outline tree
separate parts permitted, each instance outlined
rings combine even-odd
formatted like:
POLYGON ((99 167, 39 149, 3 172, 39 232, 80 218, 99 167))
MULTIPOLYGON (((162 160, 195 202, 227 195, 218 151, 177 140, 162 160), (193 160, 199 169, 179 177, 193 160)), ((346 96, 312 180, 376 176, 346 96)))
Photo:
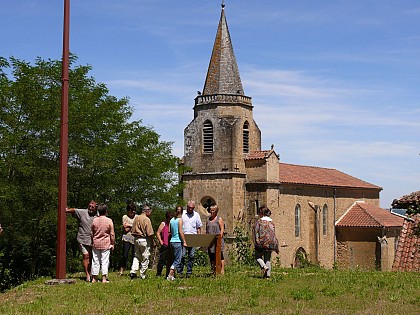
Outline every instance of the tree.
MULTIPOLYGON (((0 242, 0 278, 10 280, 5 284, 0 282, 0 289, 19 283, 23 280, 41 275, 53 274, 55 266, 56 218, 57 213, 61 98, 61 61, 36 59, 34 65, 12 57, 8 59, 0 58, 0 222, 4 229, 0 242)), ((158 140, 159 136, 152 128, 141 125, 141 121, 130 121, 132 113, 128 98, 118 99, 110 95, 106 86, 89 76, 90 66, 74 65, 78 58, 71 56, 70 67, 69 104, 69 152, 68 175, 68 202, 70 206, 85 207, 90 199, 108 203, 110 214, 116 224, 120 222, 127 200, 140 203, 148 203, 160 209, 172 208, 178 202, 180 187, 178 180, 178 158, 171 154, 171 143, 158 140)), ((70 259, 76 251, 75 237, 76 221, 69 219, 67 238, 70 259)))
POLYGON ((392 203, 392 208, 401 209, 405 209, 407 210, 407 214, 410 215, 420 214, 420 191, 416 191, 408 195, 404 195, 404 196, 398 199, 394 199, 392 203))

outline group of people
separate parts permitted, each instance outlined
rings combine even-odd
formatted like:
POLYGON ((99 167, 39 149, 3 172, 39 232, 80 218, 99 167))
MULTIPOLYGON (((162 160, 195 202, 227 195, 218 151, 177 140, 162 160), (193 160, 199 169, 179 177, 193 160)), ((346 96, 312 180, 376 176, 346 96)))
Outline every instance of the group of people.
MULTIPOLYGON (((167 279, 171 281, 175 280, 175 273, 182 274, 184 269, 183 256, 187 258, 187 264, 186 276, 188 277, 192 274, 195 252, 196 248, 188 245, 185 238, 185 234, 200 234, 202 226, 200 215, 195 210, 195 201, 188 201, 186 211, 183 211, 182 207, 178 206, 173 217, 169 222, 169 230, 171 251, 173 255, 172 263, 171 263, 167 277, 167 279)), ((218 214, 219 209, 216 203, 210 206, 210 216, 207 221, 206 228, 206 234, 215 234, 220 236, 222 240, 221 261, 221 274, 224 274, 223 238, 224 232, 224 223, 222 218, 218 214)), ((212 268, 213 274, 215 271, 216 239, 208 248, 208 253, 212 268)), ((158 274, 160 274, 161 270, 158 263, 158 274)), ((163 266, 164 261, 162 261, 160 266, 163 266)))
MULTIPOLYGON (((184 269, 184 262, 186 265, 186 277, 192 275, 195 252, 196 248, 188 245, 184 234, 201 234, 203 225, 200 216, 195 210, 195 201, 188 201, 186 211, 181 206, 177 206, 174 213, 168 210, 165 214, 165 219, 159 226, 156 237, 160 244, 159 257, 157 268, 157 276, 162 276, 163 266, 166 266, 166 279, 174 281, 176 273, 182 274, 184 269), (183 260, 186 255, 186 262, 183 260)), ((108 277, 109 257, 115 243, 115 234, 113 222, 107 215, 107 207, 104 203, 97 206, 96 201, 90 201, 87 209, 66 208, 66 212, 71 214, 78 219, 78 228, 77 239, 83 259, 83 265, 86 276, 86 281, 97 282, 99 273, 102 273, 102 282, 109 282, 108 277)), ((130 251, 134 254, 130 272, 130 279, 139 277, 144 280, 149 265, 150 257, 155 235, 150 217, 153 209, 148 205, 144 205, 140 214, 136 215, 136 206, 132 204, 127 204, 127 212, 122 218, 122 226, 123 230, 122 237, 122 256, 119 266, 119 274, 122 275, 127 266, 130 251)), ((219 207, 214 203, 210 208, 210 215, 206 227, 206 233, 213 234, 218 234, 223 238, 224 230, 224 223, 222 218, 218 216, 219 207)), ((215 270, 215 250, 216 246, 215 242, 208 247, 208 251, 213 271, 215 270)), ((224 259, 222 246, 222 269, 220 273, 224 273, 224 259)))
MULTIPOLYGON (((165 214, 165 220, 160 223, 156 236, 160 244, 159 259, 157 266, 157 276, 161 276, 164 266, 166 266, 166 279, 172 281, 175 279, 175 273, 183 274, 185 264, 186 266, 186 276, 188 277, 192 274, 196 247, 188 246, 185 235, 192 234, 201 234, 203 225, 200 216, 195 210, 195 201, 188 201, 186 211, 181 206, 177 206, 174 213, 167 211, 165 214)), ((134 253, 133 263, 130 272, 130 279, 136 278, 140 262, 141 266, 139 274, 140 278, 144 279, 149 264, 150 248, 153 243, 153 230, 150 219, 145 219, 150 216, 149 207, 142 207, 145 212, 145 218, 139 219, 142 215, 134 218, 132 227, 130 232, 133 237, 134 253)), ((222 219, 217 216, 218 208, 216 203, 209 208, 213 209, 206 226, 206 233, 214 234, 218 234, 223 238, 224 228, 224 224, 222 219)), ((211 244, 208 249, 211 263, 213 267, 215 259, 215 244, 211 244)), ((124 270, 128 255, 124 253, 120 271, 120 275, 124 270)), ((222 263, 222 273, 224 272, 222 263)), ((222 253, 222 260, 223 262, 223 251, 222 253)))
MULTIPOLYGON (((188 246, 185 235, 192 234, 201 234, 203 225, 200 216, 195 210, 195 202, 190 200, 185 211, 182 206, 177 206, 174 213, 170 211, 165 211, 165 219, 161 222, 157 231, 156 237, 160 245, 156 276, 161 276, 164 267, 166 266, 166 279, 171 281, 175 280, 175 274, 183 274, 185 263, 187 278, 192 274, 196 247, 188 246)), ((78 219, 78 227, 77 240, 82 254, 84 271, 88 282, 97 282, 99 273, 102 273, 102 282, 108 282, 108 273, 110 253, 114 249, 115 235, 113 221, 107 217, 108 210, 105 204, 98 205, 93 200, 88 203, 88 209, 66 208, 66 212, 71 214, 78 219)), ((138 271, 141 279, 145 279, 155 235, 150 217, 153 209, 148 205, 144 205, 140 215, 136 214, 136 206, 132 204, 127 204, 127 213, 122 218, 122 256, 119 266, 119 274, 122 275, 127 266, 130 250, 133 254, 133 258, 130 271, 130 279, 137 278, 138 271)), ((261 268, 263 278, 269 278, 271 274, 271 255, 273 251, 279 252, 278 241, 276 237, 274 221, 270 218, 271 212, 267 207, 263 206, 258 209, 259 218, 256 222, 253 231, 256 261, 261 268)), ((225 225, 223 219, 218 215, 219 209, 218 204, 212 204, 209 208, 210 215, 207 220, 205 233, 220 235, 222 242, 221 259, 221 274, 224 274, 224 239, 225 225)), ((208 248, 208 253, 213 274, 216 270, 216 242, 214 241, 208 248)))

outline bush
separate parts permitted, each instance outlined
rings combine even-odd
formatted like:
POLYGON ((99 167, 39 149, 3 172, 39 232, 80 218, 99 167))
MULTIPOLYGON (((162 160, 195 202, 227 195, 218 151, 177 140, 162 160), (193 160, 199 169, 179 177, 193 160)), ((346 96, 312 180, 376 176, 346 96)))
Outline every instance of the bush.
POLYGON ((249 233, 245 228, 243 224, 237 224, 234 229, 233 233, 235 237, 233 246, 233 250, 230 251, 229 255, 232 261, 240 264, 249 265, 254 265, 255 262, 254 257, 254 252, 252 248, 251 239, 249 233))
MULTIPOLYGON (((199 266, 204 267, 209 265, 209 259, 208 254, 206 250, 206 248, 199 248, 201 249, 196 249, 194 259, 194 266, 199 266)), ((187 259, 185 256, 184 259, 187 259)))

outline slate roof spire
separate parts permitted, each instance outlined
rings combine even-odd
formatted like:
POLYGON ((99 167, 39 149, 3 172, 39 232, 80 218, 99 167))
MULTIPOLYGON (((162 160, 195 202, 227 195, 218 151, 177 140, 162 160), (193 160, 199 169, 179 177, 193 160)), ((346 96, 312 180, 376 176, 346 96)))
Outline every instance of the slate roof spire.
POLYGON ((222 6, 221 15, 214 44, 213 49, 203 90, 203 95, 227 94, 244 95, 244 93, 234 52, 229 32, 224 10, 224 2, 222 2, 222 6))

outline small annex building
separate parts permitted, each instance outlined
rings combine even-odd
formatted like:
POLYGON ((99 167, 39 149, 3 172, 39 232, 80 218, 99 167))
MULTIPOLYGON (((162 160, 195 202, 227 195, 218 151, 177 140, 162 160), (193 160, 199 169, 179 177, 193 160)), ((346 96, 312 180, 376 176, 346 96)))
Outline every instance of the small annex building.
POLYGON ((398 238, 402 229, 404 218, 376 206, 360 201, 356 201, 336 222, 337 261, 339 265, 345 268, 376 269, 390 271, 392 267, 398 242, 398 238))
POLYGON ((273 146, 267 150, 261 149, 261 132, 253 116, 254 107, 251 97, 246 95, 243 88, 229 32, 223 4, 221 15, 203 90, 196 96, 193 111, 193 119, 184 130, 184 156, 182 160, 184 171, 180 178, 184 184, 183 199, 196 201, 196 208, 205 223, 208 216, 207 206, 214 201, 219 205, 220 213, 226 224, 227 239, 234 240, 234 229, 239 226, 249 232, 257 216, 257 209, 262 205, 267 205, 272 212, 272 217, 276 225, 276 232, 281 246, 279 260, 282 266, 291 267, 298 265, 302 255, 309 261, 331 269, 336 263, 345 267, 363 266, 369 269, 378 268, 388 270, 392 267, 394 234, 398 226, 388 225, 389 213, 379 207, 379 195, 382 188, 334 169, 283 163, 273 146), (371 226, 358 226, 357 220, 350 221, 349 226, 338 225, 360 215, 365 216, 372 215, 376 223, 371 226), (387 252, 381 249, 381 240, 376 237, 389 239, 387 252), (358 229, 363 229, 365 238, 356 238, 358 229), (360 208, 360 214, 353 209, 360 208), (382 222, 382 216, 388 219, 382 222))

